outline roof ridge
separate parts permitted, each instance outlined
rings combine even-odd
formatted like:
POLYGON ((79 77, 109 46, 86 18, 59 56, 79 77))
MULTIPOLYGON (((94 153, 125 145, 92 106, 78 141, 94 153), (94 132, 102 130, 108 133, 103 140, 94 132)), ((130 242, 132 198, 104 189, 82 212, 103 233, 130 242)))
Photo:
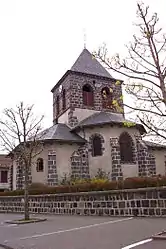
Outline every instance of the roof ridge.
POLYGON ((110 120, 111 120, 110 115, 111 114, 113 113, 111 112, 112 113, 108 112, 105 112, 105 113, 110 120))
MULTIPOLYGON (((90 115, 84 119, 79 122, 76 126, 80 125, 82 123, 90 118, 100 114, 102 112, 100 111, 101 112, 96 112, 90 115)), ((73 130, 75 128, 70 129, 73 130)))

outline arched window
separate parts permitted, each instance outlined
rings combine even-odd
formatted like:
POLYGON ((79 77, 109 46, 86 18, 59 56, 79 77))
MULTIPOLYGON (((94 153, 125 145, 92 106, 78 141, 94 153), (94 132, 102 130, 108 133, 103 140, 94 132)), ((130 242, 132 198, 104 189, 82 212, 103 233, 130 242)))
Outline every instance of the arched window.
POLYGON ((124 163, 128 163, 133 162, 133 142, 131 136, 126 132, 125 132, 121 134, 119 139, 120 149, 121 162, 124 163))
POLYGON ((36 168, 37 172, 43 172, 44 168, 44 165, 43 158, 38 158, 37 161, 37 167, 36 168))
POLYGON ((107 87, 104 87, 101 92, 102 98, 102 107, 105 108, 112 108, 113 104, 112 105, 113 97, 111 90, 107 87))
POLYGON ((102 154, 102 142, 100 137, 96 135, 92 138, 92 156, 94 157, 103 155, 102 154))
POLYGON ((87 84, 83 86, 83 104, 87 106, 93 106, 94 102, 93 90, 91 86, 87 84))
POLYGON ((56 101, 56 115, 58 115, 60 110, 59 109, 59 96, 57 96, 56 101))
POLYGON ((64 89, 62 93, 62 109, 65 110, 66 108, 66 90, 64 89))

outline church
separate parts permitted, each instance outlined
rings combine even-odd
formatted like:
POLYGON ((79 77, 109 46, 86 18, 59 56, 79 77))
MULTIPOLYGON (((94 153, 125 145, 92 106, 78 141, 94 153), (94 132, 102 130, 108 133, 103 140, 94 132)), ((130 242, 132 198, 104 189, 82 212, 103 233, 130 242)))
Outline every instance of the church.
MULTIPOLYGON (((132 125, 126 125, 129 121, 125 119, 122 94, 122 81, 114 78, 108 72, 93 56, 85 47, 70 70, 68 70, 51 90, 53 97, 53 125, 49 128, 43 131, 40 139, 44 142, 44 147, 41 153, 34 160, 29 175, 31 183, 43 183, 49 186, 53 186, 59 184, 65 175, 77 178, 90 178, 95 177, 99 169, 109 174, 111 180, 115 180, 124 179, 128 177, 149 176, 158 174, 165 175, 166 153, 166 146, 144 141, 141 136, 147 132, 141 124, 129 123, 132 125)), ((13 189, 21 189, 23 186, 23 173, 20 166, 15 161, 13 164, 13 189)))

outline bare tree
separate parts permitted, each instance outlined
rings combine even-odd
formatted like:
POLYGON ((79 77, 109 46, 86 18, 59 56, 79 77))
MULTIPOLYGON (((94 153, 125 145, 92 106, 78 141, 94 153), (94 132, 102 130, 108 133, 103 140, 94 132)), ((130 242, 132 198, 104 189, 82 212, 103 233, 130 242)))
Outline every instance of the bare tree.
POLYGON ((137 3, 137 18, 138 22, 135 24, 138 31, 137 35, 133 34, 133 40, 127 47, 127 51, 128 55, 125 59, 121 59, 119 54, 117 54, 111 58, 108 56, 108 52, 106 46, 102 46, 94 55, 104 63, 108 69, 111 69, 127 78, 122 84, 125 86, 126 93, 130 95, 131 100, 130 104, 125 104, 125 106, 134 112, 136 112, 137 118, 147 128, 148 134, 152 137, 157 137, 166 140, 166 90, 165 86, 166 72, 166 37, 161 28, 158 27, 159 19, 157 13, 150 15, 149 10, 149 6, 146 6, 142 3, 137 3))
POLYGON ((33 110, 34 106, 32 105, 25 106, 25 105, 22 101, 15 109, 11 108, 6 108, 3 113, 3 117, 0 121, 0 138, 2 146, 5 151, 9 152, 13 159, 19 162, 21 166, 23 171, 24 185, 24 215, 25 220, 29 220, 29 190, 28 192, 29 186, 29 172, 31 169, 32 159, 40 153, 42 149, 42 143, 39 138, 39 133, 41 129, 41 123, 44 117, 42 116, 38 118, 34 115, 33 110))

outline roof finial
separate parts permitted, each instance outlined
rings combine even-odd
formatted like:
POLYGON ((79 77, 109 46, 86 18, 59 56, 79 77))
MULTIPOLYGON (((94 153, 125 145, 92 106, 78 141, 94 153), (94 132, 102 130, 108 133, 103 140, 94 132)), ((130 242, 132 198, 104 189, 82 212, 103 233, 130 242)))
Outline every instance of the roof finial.
POLYGON ((84 33, 84 49, 86 49, 86 31, 85 27, 83 31, 84 33))

